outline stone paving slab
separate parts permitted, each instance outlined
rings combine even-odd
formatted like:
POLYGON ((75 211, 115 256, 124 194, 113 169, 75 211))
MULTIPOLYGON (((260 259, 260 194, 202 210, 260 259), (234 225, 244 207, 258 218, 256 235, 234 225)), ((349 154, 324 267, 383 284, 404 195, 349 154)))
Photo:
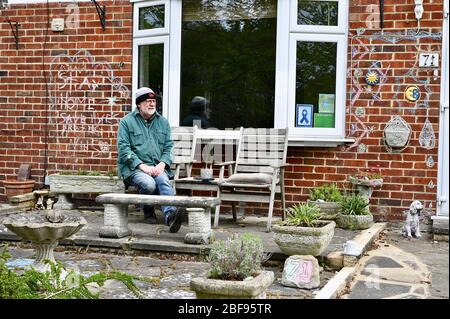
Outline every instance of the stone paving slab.
MULTIPOLYGON (((98 210, 73 210, 73 214, 82 215, 88 222, 87 226, 76 234, 61 242, 57 249, 60 253, 56 257, 67 263, 70 267, 81 267, 81 272, 86 275, 92 275, 95 271, 117 269, 135 275, 159 278, 159 286, 155 287, 146 283, 141 283, 148 297, 157 298, 194 298, 188 284, 192 276, 205 276, 207 264, 201 265, 196 259, 196 264, 191 268, 186 264, 177 267, 177 262, 171 261, 166 257, 149 259, 149 255, 157 254, 174 256, 178 254, 188 254, 197 258, 202 258, 208 253, 210 245, 193 245, 184 243, 184 236, 189 231, 186 220, 178 233, 173 234, 168 231, 168 227, 162 224, 150 225, 142 223, 143 217, 141 213, 129 212, 129 224, 133 235, 119 239, 99 238, 98 232, 103 223, 103 212, 98 210), (118 252, 131 255, 138 254, 130 259, 113 255, 109 256, 108 252, 118 252), (85 263, 76 258, 89 253, 91 260, 85 263), (68 249, 67 255, 63 254, 63 249, 68 249), (79 254, 72 254, 73 249, 79 254)), ((286 257, 279 249, 272 237, 272 233, 266 233, 267 217, 248 216, 233 223, 231 215, 221 214, 220 227, 214 230, 214 239, 225 239, 236 233, 252 233, 261 237, 266 252, 271 253, 271 261, 278 264, 270 269, 275 271, 275 281, 267 293, 268 298, 278 299, 306 299, 313 298, 326 283, 335 275, 334 271, 328 269, 322 270, 320 275, 321 281, 320 286, 314 290, 307 290, 285 287, 281 285, 281 276, 283 268, 283 262, 286 257)), ((331 252, 342 252, 344 243, 358 235, 360 231, 343 230, 336 227, 334 236, 331 243, 318 259, 321 265, 331 252)), ((115 292, 111 293, 104 288, 100 288, 107 298, 118 298, 133 297, 122 284, 116 283, 115 292)), ((0 240, 20 240, 20 238, 8 231, 3 230, 0 234, 0 240)), ((157 217, 162 223, 162 214, 157 210, 157 217)))
MULTIPOLYGON (((196 299, 195 293, 191 291, 189 285, 191 278, 206 276, 209 269, 209 265, 202 256, 141 252, 136 256, 137 252, 117 253, 110 253, 91 251, 87 251, 83 248, 71 248, 59 246, 55 250, 55 259, 62 262, 68 269, 73 269, 86 276, 95 274, 100 271, 108 271, 115 270, 138 276, 152 279, 154 282, 136 282, 138 286, 143 292, 146 299, 196 299)), ((333 271, 321 270, 321 284, 317 289, 307 290, 281 286, 281 279, 283 267, 283 262, 272 261, 264 268, 275 272, 275 281, 269 288, 267 292, 267 299, 310 299, 335 275, 333 271)), ((95 288, 102 298, 113 299, 132 299, 136 298, 122 283, 115 281, 107 281, 104 286, 95 288)), ((19 259, 34 258, 34 252, 30 244, 18 243, 11 243, 9 250, 15 260, 19 259)))
POLYGON ((430 234, 424 232, 421 239, 408 239, 401 236, 400 228, 389 226, 371 248, 359 262, 359 268, 349 288, 348 292, 340 297, 348 299, 413 299, 448 298, 448 274, 449 270, 448 249, 448 243, 434 242, 430 234))
MULTIPOLYGON (((81 215, 87 220, 88 224, 77 233, 69 238, 59 242, 63 245, 71 245, 95 247, 103 247, 130 250, 145 250, 177 253, 206 254, 209 250, 210 245, 194 245, 184 243, 184 237, 189 231, 186 220, 182 225, 180 230, 176 233, 170 233, 167 226, 162 224, 162 215, 158 210, 157 215, 158 220, 161 224, 151 225, 142 223, 143 217, 141 213, 130 212, 129 217, 129 224, 133 235, 119 239, 111 238, 102 238, 98 236, 99 230, 103 224, 103 211, 99 210, 73 210, 73 215, 81 215)), ((267 217, 252 216, 248 216, 244 219, 239 219, 235 224, 232 220, 231 215, 221 214, 220 227, 213 230, 215 239, 219 240, 223 240, 229 237, 234 233, 252 233, 257 235, 262 239, 265 251, 272 254, 271 259, 280 260, 284 260, 286 257, 280 250, 272 238, 272 233, 267 233, 266 229, 267 217)), ((344 243, 358 235, 360 231, 345 230, 336 228, 334 236, 330 244, 324 252, 318 257, 319 261, 323 261, 330 252, 338 251, 342 251, 344 243)), ((19 240, 21 238, 0 226, 0 240, 19 240)), ((276 220, 281 218, 273 218, 276 220)))

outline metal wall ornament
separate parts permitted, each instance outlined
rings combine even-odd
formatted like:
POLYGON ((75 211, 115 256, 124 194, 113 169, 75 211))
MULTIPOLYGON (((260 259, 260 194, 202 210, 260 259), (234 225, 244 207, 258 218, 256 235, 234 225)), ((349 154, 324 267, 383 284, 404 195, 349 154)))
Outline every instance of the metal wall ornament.
POLYGON ((419 136, 419 144, 424 148, 429 150, 434 148, 436 143, 436 139, 432 124, 431 123, 428 118, 425 121, 424 126, 419 136))
POLYGON ((385 145, 389 152, 398 153, 402 151, 408 146, 410 139, 412 131, 411 126, 400 116, 394 116, 386 125, 384 129, 383 136, 383 140, 385 145))

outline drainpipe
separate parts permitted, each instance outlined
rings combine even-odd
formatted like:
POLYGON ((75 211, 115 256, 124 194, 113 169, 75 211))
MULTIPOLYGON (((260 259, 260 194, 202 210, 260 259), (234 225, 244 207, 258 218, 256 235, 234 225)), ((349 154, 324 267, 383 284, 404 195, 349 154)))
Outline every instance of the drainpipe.
POLYGON ((445 154, 444 150, 449 150, 448 146, 444 148, 444 142, 449 143, 448 137, 449 131, 448 122, 449 112, 449 88, 448 84, 449 76, 449 50, 449 43, 448 39, 449 33, 449 6, 448 1, 444 1, 443 23, 442 42, 441 69, 441 87, 440 110, 439 132, 438 163, 438 174, 437 197, 437 216, 446 216, 448 219, 448 211, 444 212, 442 211, 443 203, 448 202, 448 185, 447 188, 447 194, 444 193, 444 183, 448 183, 448 176, 444 176, 445 165, 448 165, 448 159, 449 153, 445 154))

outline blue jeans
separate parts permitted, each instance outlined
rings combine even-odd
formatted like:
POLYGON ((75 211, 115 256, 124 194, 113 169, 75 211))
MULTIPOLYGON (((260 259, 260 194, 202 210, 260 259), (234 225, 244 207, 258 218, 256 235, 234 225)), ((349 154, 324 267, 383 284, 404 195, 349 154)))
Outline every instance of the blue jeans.
MULTIPOLYGON (((130 184, 138 188, 140 194, 145 194, 152 195, 156 193, 160 195, 172 196, 176 194, 172 186, 166 173, 164 172, 159 176, 150 176, 142 171, 138 170, 133 174, 125 180, 130 184)), ((167 219, 170 212, 176 209, 174 206, 162 206, 162 211, 164 215, 164 221, 167 225, 167 219)), ((152 210, 152 206, 148 205, 141 205, 145 213, 152 210)))

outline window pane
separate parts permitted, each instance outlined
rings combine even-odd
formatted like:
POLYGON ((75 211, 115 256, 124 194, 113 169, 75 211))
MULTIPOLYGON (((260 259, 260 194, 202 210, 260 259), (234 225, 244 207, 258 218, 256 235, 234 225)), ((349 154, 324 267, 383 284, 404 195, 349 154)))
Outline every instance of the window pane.
POLYGON ((164 24, 165 6, 163 5, 154 5, 156 6, 143 7, 139 9, 139 30, 153 29, 158 28, 164 28, 164 24))
POLYGON ((139 60, 138 83, 138 88, 145 86, 150 88, 161 97, 157 101, 157 111, 161 113, 162 111, 162 104, 161 104, 163 93, 163 78, 164 56, 164 44, 159 44, 145 45, 139 46, 139 60))
POLYGON ((300 127, 311 121, 312 127, 324 127, 335 128, 335 94, 337 43, 333 42, 309 42, 297 41, 297 48, 296 75, 296 121, 295 126, 300 127), (305 105, 312 105, 312 112, 307 112, 303 111, 307 106, 300 106, 300 113, 297 107, 300 104, 305 105), (312 117, 308 117, 309 113, 312 117))
POLYGON ((312 0, 308 1, 300 0, 298 2, 298 14, 297 25, 314 25, 337 26, 338 24, 338 1, 322 1, 312 0))
POLYGON ((224 1, 202 0, 184 0, 183 5, 181 75, 180 125, 192 125, 193 119, 202 120, 202 127, 213 127, 221 129, 243 126, 273 128, 274 116, 275 67, 276 55, 276 0, 236 0, 224 1), (198 95, 207 99, 207 103, 195 103, 191 107, 191 100, 198 95))

